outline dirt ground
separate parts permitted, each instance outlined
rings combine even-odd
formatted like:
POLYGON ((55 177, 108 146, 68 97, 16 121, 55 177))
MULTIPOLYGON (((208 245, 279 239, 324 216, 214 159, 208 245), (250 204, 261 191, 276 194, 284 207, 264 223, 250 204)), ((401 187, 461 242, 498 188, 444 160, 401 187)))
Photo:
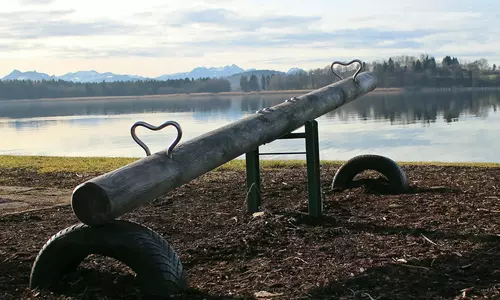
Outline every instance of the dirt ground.
MULTIPOLYGON (((263 215, 254 217, 245 214, 245 175, 243 171, 214 171, 123 217, 146 225, 166 238, 178 253, 187 272, 190 290, 177 299, 256 299, 332 299, 500 299, 500 168, 424 166, 403 166, 411 186, 410 193, 399 195, 381 194, 377 186, 369 181, 361 187, 333 193, 328 190, 337 166, 328 166, 321 169, 324 197, 324 217, 316 221, 307 216, 307 200, 306 169, 301 167, 276 170, 262 170, 263 215)), ((83 181, 97 174, 39 174, 25 170, 0 170, 0 186, 59 188, 61 206, 23 213, 1 212, 2 206, 10 202, 14 192, 1 191, 0 215, 0 299, 138 299, 139 295, 127 268, 108 258, 90 257, 81 266, 77 273, 65 278, 54 291, 30 291, 28 287, 30 268, 40 248, 51 235, 78 222, 68 205, 70 190, 83 181)))
POLYGON ((0 216, 5 215, 34 210, 46 209, 58 206, 66 205, 70 203, 72 190, 68 189, 41 187, 9 186, 0 186, 0 216))

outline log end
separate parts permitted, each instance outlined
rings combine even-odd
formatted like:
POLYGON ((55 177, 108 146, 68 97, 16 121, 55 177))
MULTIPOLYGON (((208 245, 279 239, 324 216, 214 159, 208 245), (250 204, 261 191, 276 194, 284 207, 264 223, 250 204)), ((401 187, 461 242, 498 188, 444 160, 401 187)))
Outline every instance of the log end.
POLYGON ((110 221, 110 217, 111 207, 109 198, 105 190, 98 185, 92 182, 85 182, 74 189, 72 196, 72 203, 71 203, 73 211, 76 216, 81 222, 91 226, 100 225, 110 221))

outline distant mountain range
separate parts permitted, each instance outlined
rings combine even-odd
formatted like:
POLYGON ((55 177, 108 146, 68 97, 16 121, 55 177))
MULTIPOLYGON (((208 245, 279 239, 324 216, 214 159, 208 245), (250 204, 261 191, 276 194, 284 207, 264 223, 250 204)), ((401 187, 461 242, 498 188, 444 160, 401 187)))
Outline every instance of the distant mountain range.
POLYGON ((189 72, 181 73, 177 73, 159 76, 154 79, 159 80, 178 79, 191 78, 195 79, 200 78, 204 78, 208 77, 213 78, 225 77, 233 75, 239 73, 245 72, 245 70, 241 68, 234 64, 229 66, 219 67, 212 67, 208 68, 204 67, 198 67, 189 72))
POLYGON ((35 71, 22 72, 17 69, 13 71, 8 75, 2 78, 2 80, 35 80, 39 81, 44 80, 50 80, 54 78, 55 77, 44 73, 40 73, 35 71))
POLYGON ((80 71, 68 73, 61 76, 50 75, 34 71, 22 72, 16 69, 0 80, 30 80, 34 81, 51 80, 60 80, 85 83, 100 82, 132 81, 143 80, 161 80, 191 78, 197 79, 200 78, 227 78, 231 77, 231 82, 237 80, 239 86, 239 80, 243 75, 250 76, 254 74, 258 76, 272 74, 294 74, 304 70, 297 68, 291 68, 288 72, 284 72, 269 70, 243 69, 234 64, 221 67, 199 67, 195 68, 189 72, 178 73, 162 75, 154 78, 136 75, 116 74, 110 72, 100 73, 94 70, 86 71, 80 71))
POLYGON ((85 83, 98 82, 107 81, 105 82, 126 81, 134 81, 148 79, 145 77, 133 75, 123 75, 115 74, 110 72, 100 73, 94 70, 86 71, 71 72, 60 76, 49 75, 45 73, 42 73, 34 71, 22 72, 18 70, 14 70, 10 74, 0 79, 4 81, 9 80, 30 80, 34 81, 51 80, 61 80, 68 81, 85 83))

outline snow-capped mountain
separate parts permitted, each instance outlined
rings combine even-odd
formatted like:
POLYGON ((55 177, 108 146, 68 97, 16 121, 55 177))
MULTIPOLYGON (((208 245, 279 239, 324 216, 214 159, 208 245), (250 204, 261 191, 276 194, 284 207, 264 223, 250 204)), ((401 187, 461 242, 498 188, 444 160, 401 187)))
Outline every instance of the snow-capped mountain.
POLYGON ((68 73, 61 76, 50 76, 44 73, 39 73, 35 71, 23 72, 15 70, 8 75, 2 78, 1 80, 30 80, 34 81, 49 80, 60 80, 85 83, 98 82, 107 81, 105 82, 125 81, 129 81, 142 80, 146 79, 145 77, 133 75, 122 75, 111 73, 112 72, 99 73, 94 70, 88 71, 81 71, 68 73))
POLYGON ((2 80, 28 80, 37 81, 46 80, 50 80, 55 78, 55 76, 51 76, 47 74, 34 71, 22 72, 16 69, 1 79, 2 80))
POLYGON ((72 72, 59 76, 50 75, 34 71, 22 72, 18 70, 15 70, 8 75, 0 79, 1 80, 30 80, 34 81, 49 80, 60 80, 85 83, 100 82, 132 81, 141 80, 160 80, 192 78, 196 79, 201 78, 226 78, 236 74, 247 72, 254 72, 259 71, 253 68, 246 70, 234 64, 221 67, 198 67, 188 72, 169 74, 162 75, 154 78, 140 76, 138 75, 115 74, 110 72, 100 73, 94 70, 72 72))
POLYGON ((298 68, 292 68, 285 73, 288 75, 294 75, 299 73, 306 72, 302 69, 298 68))
POLYGON ((136 75, 125 75, 115 74, 110 72, 100 73, 94 70, 88 71, 81 71, 68 73, 61 76, 57 77, 57 79, 68 81, 77 82, 100 82, 104 81, 106 82, 125 81, 129 81, 144 80, 148 78, 136 75))
POLYGON ((194 79, 210 77, 211 78, 225 77, 230 76, 234 74, 240 73, 246 71, 234 64, 222 67, 198 67, 189 72, 178 73, 162 75, 154 79, 160 80, 175 79, 194 78, 194 79))

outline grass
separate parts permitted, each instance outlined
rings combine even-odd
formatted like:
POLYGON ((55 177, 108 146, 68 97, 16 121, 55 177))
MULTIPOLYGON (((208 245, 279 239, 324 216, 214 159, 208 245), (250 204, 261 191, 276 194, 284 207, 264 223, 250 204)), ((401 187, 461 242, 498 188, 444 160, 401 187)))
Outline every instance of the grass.
MULTIPOLYGON (((97 173, 104 173, 121 167, 139 159, 140 158, 125 158, 117 157, 113 158, 107 157, 66 157, 44 156, 22 156, 0 155, 0 168, 8 169, 13 168, 28 168, 41 173, 54 172, 97 173)), ((429 165, 452 166, 481 167, 500 167, 500 163, 476 163, 472 162, 468 163, 458 162, 397 162, 402 165, 429 165)), ((261 167, 268 169, 283 168, 289 168, 305 166, 305 160, 261 160, 261 167)), ((245 160, 233 160, 218 168, 218 170, 245 170, 245 160)), ((345 161, 321 161, 321 165, 340 165, 345 161)))

